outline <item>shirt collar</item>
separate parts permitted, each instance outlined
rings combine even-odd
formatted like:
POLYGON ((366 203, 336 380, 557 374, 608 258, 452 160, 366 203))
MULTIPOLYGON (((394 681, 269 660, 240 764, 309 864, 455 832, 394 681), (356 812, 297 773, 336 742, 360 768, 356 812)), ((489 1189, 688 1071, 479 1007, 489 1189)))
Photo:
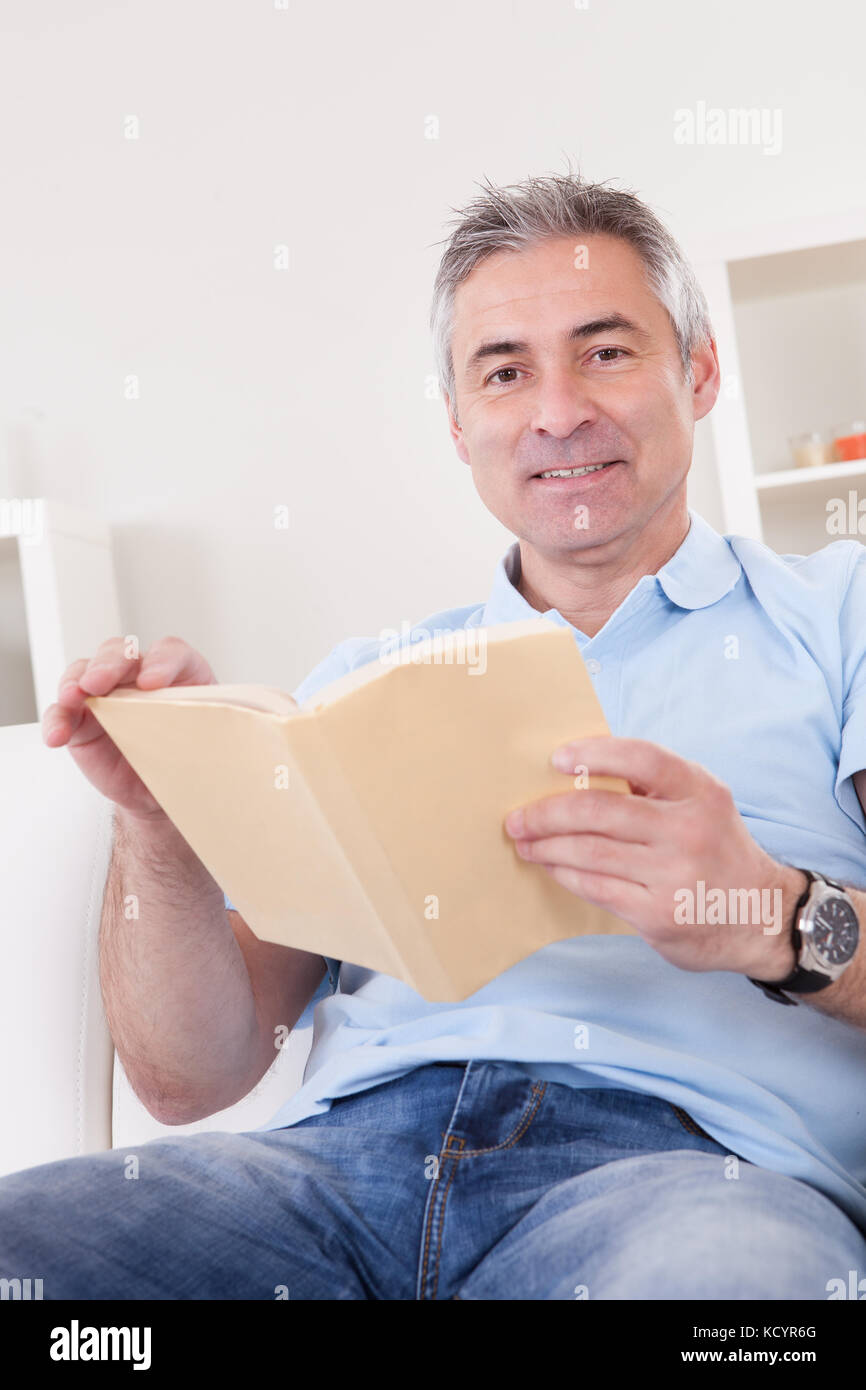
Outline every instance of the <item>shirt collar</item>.
MULTIPOLYGON (((706 607, 716 602, 733 588, 740 576, 741 566, 727 541, 697 513, 689 508, 690 527, 684 539, 674 554, 654 576, 643 576, 659 586, 671 602, 684 609, 692 610, 706 607)), ((520 568, 519 542, 515 541, 497 564, 492 589, 481 618, 481 624, 486 625, 540 616, 571 626, 556 608, 552 608, 541 614, 533 608, 515 586, 520 568)))

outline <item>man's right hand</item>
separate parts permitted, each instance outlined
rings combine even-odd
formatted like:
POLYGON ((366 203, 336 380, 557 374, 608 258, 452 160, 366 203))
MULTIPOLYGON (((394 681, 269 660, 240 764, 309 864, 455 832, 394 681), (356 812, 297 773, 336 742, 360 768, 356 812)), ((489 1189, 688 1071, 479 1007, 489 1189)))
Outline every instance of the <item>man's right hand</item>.
POLYGON ((103 794, 132 817, 149 821, 167 819, 155 799, 85 704, 88 695, 106 695, 119 686, 134 686, 144 691, 171 686, 217 684, 216 678, 204 657, 179 638, 170 635, 153 643, 142 656, 131 658, 124 655, 125 637, 110 638, 101 644, 92 658, 74 661, 60 679, 57 701, 46 709, 42 721, 43 740, 49 747, 69 746, 70 754, 89 781, 103 794))

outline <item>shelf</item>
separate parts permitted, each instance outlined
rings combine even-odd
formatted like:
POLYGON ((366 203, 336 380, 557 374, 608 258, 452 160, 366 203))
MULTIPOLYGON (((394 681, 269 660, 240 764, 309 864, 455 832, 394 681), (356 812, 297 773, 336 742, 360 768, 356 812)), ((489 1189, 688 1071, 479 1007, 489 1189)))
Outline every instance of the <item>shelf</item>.
POLYGON ((812 467, 781 470, 755 475, 755 486, 759 492, 794 489, 798 489, 811 484, 866 476, 866 459, 849 461, 816 466, 812 467))
POLYGON ((831 428, 830 422, 856 419, 863 415, 864 323, 866 319, 866 208, 855 208, 841 214, 745 231, 732 238, 721 232, 711 251, 707 248, 694 266, 708 299, 722 378, 722 389, 709 416, 724 531, 760 540, 779 552, 809 554, 827 544, 825 502, 838 495, 850 504, 851 491, 866 492, 866 459, 796 469, 784 443, 791 436, 831 428))
POLYGON ((114 579, 110 529, 101 519, 52 498, 0 499, 0 665, 4 673, 0 696, 0 724, 31 723, 40 720, 47 705, 55 700, 58 681, 65 668, 79 656, 95 650, 99 643, 121 631, 114 579))

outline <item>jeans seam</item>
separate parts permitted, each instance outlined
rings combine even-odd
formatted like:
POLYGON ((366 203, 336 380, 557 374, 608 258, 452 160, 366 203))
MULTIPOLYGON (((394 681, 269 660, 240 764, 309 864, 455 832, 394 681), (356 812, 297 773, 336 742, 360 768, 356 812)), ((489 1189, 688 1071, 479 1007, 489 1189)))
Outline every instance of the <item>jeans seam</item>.
MULTIPOLYGON (((437 1200, 440 1175, 437 1168, 437 1174, 432 1183, 428 1198, 424 1240, 421 1255, 417 1293, 420 1299, 424 1299, 424 1288, 426 1283, 430 1241, 437 1200)), ((444 1144, 439 1156, 440 1160, 446 1154, 452 1126, 459 1110, 468 1076, 472 1068, 472 1064, 470 1060, 466 1066, 448 1124, 447 1128, 443 1135, 444 1144)), ((449 1186, 456 1170, 456 1164, 453 1164, 449 1186)))
MULTIPOLYGON (((439 1234, 437 1242, 432 1292, 432 1300, 435 1301, 437 1296, 441 1257, 444 1243, 443 1237, 445 1209, 450 1188, 457 1171, 457 1164, 454 1163, 443 1194, 439 1215, 439 1234)), ((459 1140, 460 1145, 465 1141, 459 1140)), ((459 1154, 450 1156, 459 1157, 459 1154)))
POLYGON ((712 1140, 712 1136, 702 1129, 685 1110, 669 1101, 670 1105, 681 1124, 686 1131, 696 1136, 712 1140))

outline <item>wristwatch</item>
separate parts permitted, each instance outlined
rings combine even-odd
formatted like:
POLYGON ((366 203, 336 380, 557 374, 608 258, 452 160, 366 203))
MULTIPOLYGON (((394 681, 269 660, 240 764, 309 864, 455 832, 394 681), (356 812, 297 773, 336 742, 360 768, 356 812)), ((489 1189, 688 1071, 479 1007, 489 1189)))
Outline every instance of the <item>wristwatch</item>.
POLYGON ((796 964, 792 972, 782 980, 773 982, 762 981, 747 977, 770 998, 787 1005, 796 1004, 796 1000, 787 997, 783 990, 806 994, 820 991, 840 977, 854 956, 859 941, 859 919, 852 900, 842 885, 814 871, 800 869, 807 876, 807 886, 795 906, 792 924, 792 942, 796 955, 796 964))

